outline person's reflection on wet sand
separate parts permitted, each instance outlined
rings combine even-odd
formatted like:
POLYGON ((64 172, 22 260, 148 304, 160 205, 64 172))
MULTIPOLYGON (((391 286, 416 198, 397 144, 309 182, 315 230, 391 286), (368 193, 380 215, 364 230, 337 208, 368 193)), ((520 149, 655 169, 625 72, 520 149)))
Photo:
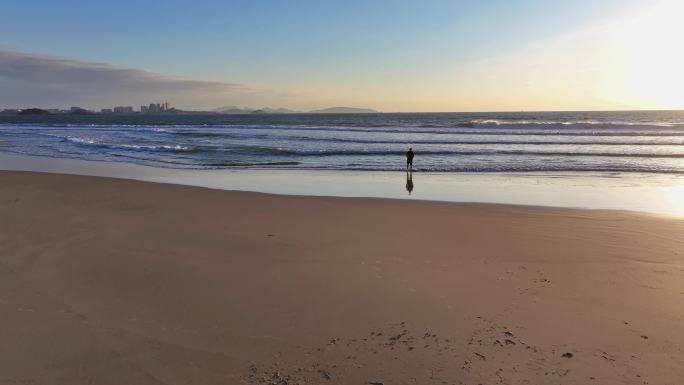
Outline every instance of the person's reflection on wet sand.
POLYGON ((412 179, 412 171, 407 171, 406 176, 406 189, 410 195, 413 190, 414 186, 412 179))

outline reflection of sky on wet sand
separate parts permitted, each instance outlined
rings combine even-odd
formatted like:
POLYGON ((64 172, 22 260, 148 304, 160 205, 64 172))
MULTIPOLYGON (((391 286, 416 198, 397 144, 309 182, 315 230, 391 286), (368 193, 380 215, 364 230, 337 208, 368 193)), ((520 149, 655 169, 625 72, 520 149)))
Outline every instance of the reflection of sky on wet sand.
POLYGON ((438 174, 412 173, 412 194, 407 191, 406 172, 395 172, 297 171, 293 170, 184 170, 162 169, 119 163, 94 162, 9 155, 0 155, 0 169, 54 172, 104 176, 192 185, 230 190, 254 191, 281 194, 357 197, 374 197, 465 202, 474 202, 605 209, 636 210, 669 215, 684 216, 684 175, 607 174, 593 175, 571 174, 438 174))
POLYGON ((678 214, 684 216, 684 183, 680 182, 676 187, 672 189, 671 194, 665 200, 670 203, 672 207, 672 212, 678 214))

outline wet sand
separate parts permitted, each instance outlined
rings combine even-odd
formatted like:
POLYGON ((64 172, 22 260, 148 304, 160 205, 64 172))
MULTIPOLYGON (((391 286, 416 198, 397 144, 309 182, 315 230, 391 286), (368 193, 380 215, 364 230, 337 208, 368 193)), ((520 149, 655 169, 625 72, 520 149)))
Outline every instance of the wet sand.
POLYGON ((380 199, 283 196, 92 177, 0 171, 0 384, 443 384, 684 384, 684 306, 684 220, 626 212, 380 199))
POLYGON ((40 172, 107 177, 204 187, 215 189, 260 192, 273 194, 292 195, 403 199, 454 202, 466 202, 636 211, 684 217, 684 175, 671 174, 605 173, 413 173, 411 195, 407 190, 406 174, 402 172, 365 172, 334 170, 275 169, 239 168, 206 170, 159 168, 120 162, 104 162, 0 153, 0 170, 40 172))

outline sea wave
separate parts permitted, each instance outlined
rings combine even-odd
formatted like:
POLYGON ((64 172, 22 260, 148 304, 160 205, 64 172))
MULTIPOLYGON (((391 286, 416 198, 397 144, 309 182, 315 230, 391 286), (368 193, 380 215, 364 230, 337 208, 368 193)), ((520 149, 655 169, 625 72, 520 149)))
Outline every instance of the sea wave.
MULTIPOLYGON (((377 127, 347 127, 325 126, 286 126, 278 127, 258 125, 237 125, 226 127, 219 127, 225 129, 255 131, 272 131, 286 134, 298 131, 315 132, 369 133, 414 134, 461 135, 554 135, 581 136, 684 136, 684 128, 664 130, 661 126, 658 130, 647 127, 640 130, 636 129, 638 125, 623 128, 615 127, 601 129, 596 127, 575 127, 571 128, 550 126, 544 127, 537 125, 532 128, 525 128, 509 126, 479 127, 448 126, 444 127, 399 127, 395 126, 377 127)), ((202 135, 200 131, 184 131, 175 133, 182 135, 202 135)), ((218 132, 212 131, 205 134, 223 134, 226 132, 218 132)))
MULTIPOLYGON (((358 144, 375 144, 400 145, 404 146, 408 144, 415 145, 421 144, 426 145, 601 145, 614 146, 618 145, 629 146, 677 146, 684 145, 684 135, 681 140, 654 141, 649 137, 642 141, 634 140, 624 140, 612 141, 604 140, 600 141, 596 140, 587 140, 583 141, 573 140, 566 140, 562 137, 555 140, 480 140, 474 139, 470 140, 466 139, 456 140, 439 140, 404 138, 399 138, 395 140, 379 139, 380 140, 368 139, 354 139, 335 137, 295 136, 285 136, 281 138, 290 141, 319 142, 358 144)), ((242 139, 247 139, 270 138, 263 135, 258 136, 244 135, 246 136, 233 136, 242 139)))
MULTIPOLYGON (((612 165, 598 166, 593 165, 581 166, 583 165, 573 166, 551 165, 539 164, 541 165, 527 165, 523 166, 513 165, 467 166, 459 165, 414 167, 414 172, 449 173, 529 173, 533 172, 566 173, 582 173, 586 172, 609 173, 648 173, 682 175, 682 169, 667 167, 661 167, 612 165)), ((389 172, 404 171, 403 167, 388 167, 344 166, 335 170, 360 171, 384 171, 389 172)), ((314 167, 302 167, 308 169, 325 170, 330 168, 312 166, 314 167)))
MULTIPOLYGON (((403 148, 394 150, 354 149, 331 149, 307 150, 282 147, 275 147, 256 145, 241 145, 233 144, 228 146, 210 145, 202 147, 177 144, 157 144, 151 145, 105 142, 97 138, 77 136, 67 136, 65 140, 79 145, 136 151, 183 152, 219 152, 260 156, 289 156, 312 157, 351 156, 403 156, 404 152, 403 148)), ((421 155, 450 156, 512 155, 525 156, 554 156, 575 157, 580 156, 613 157, 675 158, 684 158, 684 153, 678 152, 663 153, 655 152, 635 152, 575 151, 542 151, 493 149, 489 150, 474 150, 426 149, 417 151, 421 155)), ((557 142, 521 142, 482 141, 478 142, 434 142, 434 144, 444 145, 448 144, 491 145, 610 145, 614 148, 618 145, 643 145, 643 143, 634 142, 626 143, 607 143, 601 142, 589 143, 579 142, 575 143, 557 142)), ((676 143, 670 146, 678 147, 682 143, 676 143)), ((662 146, 662 142, 656 144, 662 146)))
POLYGON ((301 162, 292 161, 268 162, 232 162, 228 161, 226 162, 206 163, 203 165, 210 167, 225 167, 229 168, 234 167, 256 167, 279 166, 293 166, 300 165, 301 162))
POLYGON ((82 125, 70 124, 38 125, 32 124, 25 126, 20 124, 4 125, 0 124, 0 133, 6 129, 34 130, 48 132, 56 128, 68 131, 120 132, 135 133, 149 132, 164 135, 172 135, 194 137, 215 137, 228 136, 238 130, 290 133, 296 131, 319 132, 411 134, 458 135, 535 135, 544 136, 548 135, 573 136, 679 136, 684 137, 684 123, 676 122, 631 122, 613 121, 609 122, 595 121, 532 121, 496 120, 490 119, 456 123, 403 125, 397 124, 373 125, 369 124, 350 126, 338 125, 256 124, 181 125, 170 125, 161 127, 157 125, 82 125))
POLYGON ((524 126, 528 125, 539 126, 571 126, 576 125, 599 126, 633 126, 656 127, 673 127, 684 126, 684 122, 645 121, 612 121, 590 120, 517 120, 495 119, 480 119, 466 122, 461 124, 467 126, 490 125, 502 126, 500 125, 517 125, 524 126))
POLYGON ((184 146, 179 144, 173 145, 162 144, 152 145, 129 144, 123 143, 108 143, 95 138, 75 136, 67 136, 64 140, 78 145, 102 147, 106 148, 145 151, 155 151, 188 152, 195 152, 201 149, 197 147, 193 146, 184 146))
MULTIPOLYGON (((684 153, 639 153, 635 152, 629 153, 613 152, 561 151, 537 151, 515 150, 495 150, 473 151, 445 150, 427 150, 425 151, 417 151, 415 156, 489 156, 493 155, 538 156, 577 157, 613 157, 636 158, 684 158, 684 153)), ((278 149, 277 153, 281 155, 308 157, 352 156, 404 156, 404 150, 382 150, 378 151, 372 150, 365 151, 353 150, 326 150, 314 151, 283 149, 278 149)))

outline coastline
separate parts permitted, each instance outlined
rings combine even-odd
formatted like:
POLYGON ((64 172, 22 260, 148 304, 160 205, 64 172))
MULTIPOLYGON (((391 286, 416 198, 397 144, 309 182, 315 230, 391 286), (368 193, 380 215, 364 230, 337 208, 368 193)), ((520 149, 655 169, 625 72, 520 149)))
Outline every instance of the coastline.
POLYGON ((406 176, 404 172, 303 170, 291 169, 235 169, 195 170, 152 167, 120 162, 91 161, 0 153, 0 170, 39 172, 106 177, 201 187, 233 191, 249 191, 285 195, 404 199, 430 201, 483 203, 513 205, 633 211, 667 216, 684 217, 684 175, 670 175, 627 173, 433 173, 413 172, 413 190, 410 195, 406 189, 406 176))
POLYGON ((0 171, 0 272, 2 278, 0 330, 5 330, 0 354, 0 382, 135 384, 190 383, 205 384, 330 383, 494 383, 592 383, 613 384, 680 383, 684 378, 679 348, 683 342, 681 296, 684 291, 684 220, 628 212, 383 199, 290 196, 206 189, 195 187, 97 177, 0 171))

